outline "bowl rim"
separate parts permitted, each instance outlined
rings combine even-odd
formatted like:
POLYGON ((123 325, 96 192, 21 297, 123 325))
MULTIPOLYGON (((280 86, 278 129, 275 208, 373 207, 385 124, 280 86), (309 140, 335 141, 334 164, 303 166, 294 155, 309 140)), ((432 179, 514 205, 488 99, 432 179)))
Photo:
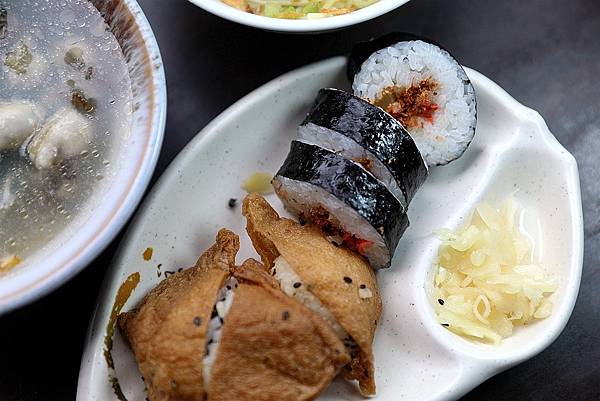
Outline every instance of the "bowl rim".
POLYGON ((347 14, 327 18, 312 20, 297 20, 273 18, 249 13, 235 8, 224 3, 220 0, 187 0, 195 5, 211 13, 227 20, 251 27, 280 32, 298 33, 321 32, 352 26, 372 19, 387 13, 409 2, 411 0, 381 0, 371 5, 347 14))
MULTIPOLYGON (((18 283, 9 290, 0 294, 0 315, 4 314, 34 301, 56 289, 89 265, 99 253, 103 251, 121 230, 138 206, 149 184, 158 160, 163 140, 166 123, 167 100, 166 81, 163 62, 157 42, 148 20, 136 0, 122 0, 122 3, 129 12, 135 23, 134 27, 142 40, 143 46, 139 47, 147 54, 150 85, 148 116, 145 120, 147 134, 143 149, 140 153, 137 169, 126 178, 125 184, 120 184, 120 192, 109 213, 110 219, 87 231, 91 233, 81 240, 78 247, 65 251, 75 234, 83 230, 80 226, 69 239, 67 244, 60 246, 63 261, 45 269, 43 273, 24 272, 15 274, 14 278, 4 278, 18 283)), ((36 270, 38 266, 31 266, 31 270, 36 270)), ((117 183, 118 175, 112 185, 117 183)))

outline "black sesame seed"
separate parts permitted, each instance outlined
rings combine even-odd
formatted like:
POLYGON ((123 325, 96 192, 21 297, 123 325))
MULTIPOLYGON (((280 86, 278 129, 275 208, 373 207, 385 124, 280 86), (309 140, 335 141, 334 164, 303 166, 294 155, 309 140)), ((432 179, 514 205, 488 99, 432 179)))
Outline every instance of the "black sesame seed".
POLYGON ((349 277, 346 276, 343 278, 345 282, 349 284, 352 283, 352 279, 349 277))
POLYGON ((303 216, 299 216, 299 223, 302 227, 303 226, 306 224, 305 218, 304 220, 303 216))
POLYGON ((449 327, 449 324, 447 324, 443 323, 445 324, 440 324, 445 327, 449 327))
POLYGON ((234 198, 230 198, 228 202, 228 207, 230 208, 234 208, 236 205, 237 201, 238 200, 234 198))
POLYGON ((274 268, 272 271, 272 275, 276 275, 277 273, 276 269, 274 268))
POLYGON ((443 299, 439 299, 437 300, 439 304, 443 306, 444 304, 444 300, 443 299))
POLYGON ((337 242, 333 241, 331 242, 335 247, 339 247, 340 246, 337 242))
POLYGON ((366 287, 366 285, 364 284, 360 284, 359 288, 361 289, 365 289, 366 287))
POLYGON ((194 317, 193 322, 195 326, 200 326, 202 321, 200 317, 199 316, 195 316, 197 317, 194 317))
POLYGON ((284 321, 288 319, 290 314, 289 315, 289 311, 285 310, 282 314, 282 318, 284 321))
POLYGON ((299 282, 295 282, 293 285, 294 288, 299 288, 301 285, 301 283, 299 282))
POLYGON ((228 285, 226 286, 227 290, 231 290, 232 289, 230 285, 228 285))

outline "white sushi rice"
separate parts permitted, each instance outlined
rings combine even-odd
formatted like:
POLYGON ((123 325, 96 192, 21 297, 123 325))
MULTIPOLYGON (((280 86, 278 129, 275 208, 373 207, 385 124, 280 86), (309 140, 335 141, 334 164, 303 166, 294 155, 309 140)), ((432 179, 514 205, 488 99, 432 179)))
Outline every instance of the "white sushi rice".
POLYGON ((271 269, 271 273, 279 282, 281 290, 289 296, 296 299, 314 312, 318 314, 326 320, 339 338, 343 340, 348 337, 347 333, 329 310, 317 297, 312 294, 288 262, 281 256, 274 260, 274 265, 271 269))
POLYGON ((365 149, 355 141, 342 134, 328 128, 322 127, 312 123, 299 126, 298 133, 298 137, 299 141, 309 144, 318 146, 340 155, 347 159, 355 161, 362 159, 368 159, 371 163, 371 167, 365 170, 369 171, 372 175, 385 185, 388 189, 398 200, 406 211, 406 200, 404 195, 396 180, 388 168, 373 154, 365 149))
POLYGON ((329 212, 329 220, 344 231, 352 234, 359 238, 373 242, 366 250, 365 255, 374 269, 378 269, 388 265, 390 254, 382 236, 375 228, 351 207, 328 192, 314 185, 280 176, 276 176, 273 181, 274 188, 288 211, 296 215, 304 214, 312 208, 322 207, 329 212))
POLYGON ((234 292, 238 285, 237 280, 232 277, 227 280, 224 285, 219 291, 217 297, 217 301, 214 306, 215 316, 211 318, 208 326, 206 347, 204 357, 202 361, 204 388, 207 389, 209 385, 212 376, 211 371, 216 357, 222 330, 225 318, 233 302, 234 292))
POLYGON ((398 43, 374 53, 363 63, 360 70, 354 78, 353 87, 354 94, 371 102, 377 99, 383 90, 392 86, 407 88, 417 84, 424 79, 430 79, 439 84, 432 99, 440 108, 434 112, 433 124, 426 121, 420 126, 408 129, 413 139, 429 166, 445 164, 461 156, 473 138, 476 119, 476 103, 474 91, 464 71, 448 52, 434 45, 419 40, 398 43))

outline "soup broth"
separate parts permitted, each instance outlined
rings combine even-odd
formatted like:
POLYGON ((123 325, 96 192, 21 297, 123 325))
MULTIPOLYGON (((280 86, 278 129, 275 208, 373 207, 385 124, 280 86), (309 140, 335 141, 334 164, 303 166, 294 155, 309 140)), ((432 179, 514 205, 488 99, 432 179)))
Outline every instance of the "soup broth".
POLYGON ((16 255, 23 260, 61 234, 74 221, 91 214, 107 190, 118 166, 119 149, 124 146, 131 127, 132 113, 131 84, 126 63, 118 43, 98 11, 90 2, 81 0, 0 0, 0 276, 3 272, 1 260, 16 255))

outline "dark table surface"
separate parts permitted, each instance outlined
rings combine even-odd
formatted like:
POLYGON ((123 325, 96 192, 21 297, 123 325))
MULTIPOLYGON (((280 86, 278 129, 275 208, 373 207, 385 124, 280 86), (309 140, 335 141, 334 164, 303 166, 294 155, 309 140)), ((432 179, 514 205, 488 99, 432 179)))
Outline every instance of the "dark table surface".
MULTIPOLYGON (((598 166, 600 151, 600 0, 414 0, 395 12, 352 28, 327 34, 294 36, 259 31, 222 20, 199 9, 184 0, 142 0, 141 4, 153 26, 162 50, 168 82, 169 108, 166 136, 154 180, 197 132, 227 107, 253 89, 289 70, 326 57, 345 53, 357 41, 394 30, 409 31, 430 37, 444 44, 463 64, 475 68, 501 85, 518 100, 540 112, 557 138, 578 160, 582 188, 586 238, 583 276, 578 300, 568 325, 560 337, 540 355, 485 382, 466 396, 464 400, 600 400, 600 305, 594 291, 600 288, 600 170, 598 166)), ((75 399, 80 360, 86 331, 101 282, 120 237, 82 273, 58 290, 33 304, 0 318, 0 400, 47 401, 75 399)))

